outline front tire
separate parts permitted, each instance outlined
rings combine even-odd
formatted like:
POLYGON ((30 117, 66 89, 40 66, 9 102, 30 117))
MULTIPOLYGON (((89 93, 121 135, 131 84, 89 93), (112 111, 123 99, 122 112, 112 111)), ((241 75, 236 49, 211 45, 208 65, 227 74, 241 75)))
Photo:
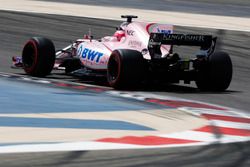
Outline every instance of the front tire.
POLYGON ((216 52, 211 55, 210 55, 208 59, 207 66, 199 71, 197 77, 196 84, 199 89, 203 91, 222 91, 226 90, 229 86, 232 78, 233 69, 231 60, 228 54, 224 52, 216 52))
POLYGON ((116 89, 120 89, 133 88, 137 87, 139 83, 143 80, 145 71, 145 61, 142 54, 135 50, 121 49, 119 50, 114 50, 111 55, 109 59, 107 71, 107 79, 110 86, 116 89))
POLYGON ((54 45, 52 41, 46 38, 38 37, 32 37, 26 44, 23 49, 22 56, 23 63, 23 67, 25 71, 28 75, 39 77, 43 77, 50 74, 54 66, 55 60, 55 49, 54 45))

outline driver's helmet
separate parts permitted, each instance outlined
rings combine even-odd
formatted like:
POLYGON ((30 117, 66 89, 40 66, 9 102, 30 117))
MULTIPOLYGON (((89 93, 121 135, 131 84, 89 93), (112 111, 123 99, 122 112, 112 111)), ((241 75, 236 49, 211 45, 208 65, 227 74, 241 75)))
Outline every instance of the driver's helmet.
POLYGON ((113 36, 117 38, 117 41, 120 41, 124 36, 125 38, 125 31, 123 30, 117 30, 114 34, 113 36))

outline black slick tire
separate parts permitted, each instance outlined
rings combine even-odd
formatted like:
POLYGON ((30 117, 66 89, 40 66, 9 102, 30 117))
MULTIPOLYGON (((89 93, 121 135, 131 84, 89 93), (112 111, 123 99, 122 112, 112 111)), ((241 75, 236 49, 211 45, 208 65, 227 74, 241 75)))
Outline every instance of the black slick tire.
POLYGON ((229 87, 232 77, 233 69, 231 60, 228 54, 224 52, 216 52, 211 55, 210 55, 208 59, 207 66, 198 72, 196 83, 197 86, 200 90, 205 91, 224 91, 229 87))
POLYGON ((26 43, 23 49, 22 56, 23 63, 23 67, 25 71, 28 75, 39 77, 43 77, 50 74, 54 66, 55 60, 55 49, 54 45, 52 41, 46 38, 38 37, 33 37, 26 43))
POLYGON ((116 89, 121 89, 136 88, 138 87, 140 82, 143 80, 145 72, 145 61, 142 54, 139 52, 135 50, 124 49, 120 49, 118 50, 114 50, 111 55, 109 59, 107 70, 107 79, 110 86, 116 89))

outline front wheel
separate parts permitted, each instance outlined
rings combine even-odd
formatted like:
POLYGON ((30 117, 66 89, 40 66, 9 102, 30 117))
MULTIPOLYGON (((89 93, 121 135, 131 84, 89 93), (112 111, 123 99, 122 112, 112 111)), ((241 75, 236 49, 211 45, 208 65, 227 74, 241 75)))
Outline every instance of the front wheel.
POLYGON ((28 75, 39 77, 43 77, 51 73, 52 70, 54 66, 55 60, 55 49, 54 45, 51 40, 47 39, 48 38, 36 37, 32 37, 26 44, 23 49, 22 55, 23 67, 25 71, 28 75))
POLYGON ((233 69, 231 60, 228 54, 224 52, 216 52, 211 55, 210 55, 208 59, 207 65, 206 67, 199 70, 198 73, 196 83, 197 87, 201 90, 206 91, 222 91, 226 90, 229 86, 232 78, 233 69))
POLYGON ((116 89, 134 88, 138 86, 139 83, 143 80, 145 72, 145 62, 142 54, 139 52, 135 50, 121 49, 117 50, 114 50, 111 55, 109 59, 107 73, 107 79, 110 86, 115 88, 116 89))

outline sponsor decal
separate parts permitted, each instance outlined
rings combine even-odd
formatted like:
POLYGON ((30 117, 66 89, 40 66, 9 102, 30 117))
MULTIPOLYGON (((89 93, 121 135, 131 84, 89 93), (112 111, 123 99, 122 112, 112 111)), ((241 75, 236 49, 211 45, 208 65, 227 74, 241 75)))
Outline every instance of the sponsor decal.
POLYGON ((201 35, 191 35, 175 34, 168 34, 164 36, 164 40, 174 40, 189 41, 193 41, 204 42, 205 40, 205 36, 201 35))
POLYGON ((158 33, 169 34, 173 33, 173 26, 169 25, 161 24, 149 24, 146 28, 148 32, 149 33, 153 33, 151 32, 155 33, 158 33))
POLYGON ((99 63, 100 59, 104 54, 100 52, 87 48, 83 48, 83 46, 80 46, 80 47, 77 52, 78 56, 83 59, 86 60, 88 60, 94 62, 99 63))
POLYGON ((128 45, 131 47, 141 47, 142 45, 142 43, 140 41, 132 40, 128 42, 128 45))
POLYGON ((173 32, 170 30, 169 30, 157 28, 157 32, 159 33, 170 34, 173 32))
POLYGON ((131 30, 127 30, 127 34, 130 36, 133 36, 135 32, 136 31, 131 30))

